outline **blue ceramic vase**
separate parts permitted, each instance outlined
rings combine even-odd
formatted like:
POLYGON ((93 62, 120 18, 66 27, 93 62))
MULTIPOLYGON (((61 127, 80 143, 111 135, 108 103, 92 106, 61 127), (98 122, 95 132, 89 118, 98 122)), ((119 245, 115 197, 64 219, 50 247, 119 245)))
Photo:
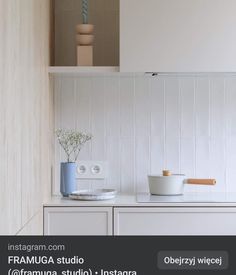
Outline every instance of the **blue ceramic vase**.
POLYGON ((76 163, 72 162, 64 162, 66 163, 61 163, 61 167, 60 184, 60 191, 63 196, 63 197, 67 197, 74 191, 76 191, 76 163))

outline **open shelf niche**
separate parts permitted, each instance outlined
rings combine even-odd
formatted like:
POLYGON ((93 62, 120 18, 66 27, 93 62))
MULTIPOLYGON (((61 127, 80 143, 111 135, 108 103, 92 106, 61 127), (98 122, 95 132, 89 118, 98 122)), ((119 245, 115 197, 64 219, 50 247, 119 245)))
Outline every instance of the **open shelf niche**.
POLYGON ((52 0, 52 27, 53 31, 52 38, 52 50, 53 48, 51 65, 49 68, 49 73, 54 75, 63 74, 107 74, 119 72, 119 0, 104 0, 100 1, 94 0, 89 0, 89 22, 95 25, 94 34, 95 38, 94 43, 94 66, 90 67, 76 66, 76 42, 75 37, 76 33, 75 29, 76 25, 82 23, 81 9, 82 1, 80 0, 72 0, 68 1, 62 0, 52 0))

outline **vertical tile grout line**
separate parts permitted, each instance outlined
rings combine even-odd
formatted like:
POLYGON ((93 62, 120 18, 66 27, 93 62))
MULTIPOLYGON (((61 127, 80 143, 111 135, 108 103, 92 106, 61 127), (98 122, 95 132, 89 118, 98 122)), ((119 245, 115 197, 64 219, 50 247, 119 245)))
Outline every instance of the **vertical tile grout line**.
POLYGON ((137 79, 135 75, 133 75, 133 117, 134 121, 133 132, 134 136, 133 138, 134 144, 133 148, 134 150, 133 154, 134 158, 134 163, 133 167, 134 171, 133 170, 134 185, 134 189, 135 195, 137 192, 137 175, 136 170, 137 166, 136 153, 136 83, 137 79))
POLYGON ((163 124, 164 122, 163 133, 163 142, 164 140, 163 145, 163 151, 164 155, 163 158, 163 162, 164 166, 163 169, 167 169, 166 165, 167 165, 166 148, 166 114, 167 116, 166 111, 166 78, 164 78, 163 81, 164 81, 163 90, 164 95, 163 96, 164 106, 163 110, 164 108, 164 119, 163 124))
MULTIPOLYGON (((78 80, 75 76, 73 79, 73 83, 74 97, 73 105, 74 105, 73 111, 74 125, 74 130, 76 130, 77 132, 78 126, 78 117, 76 111, 77 101, 79 97, 78 98, 78 93, 77 89, 78 85, 78 80)), ((76 185, 78 188, 78 183, 77 174, 76 176, 76 180, 75 178, 76 185)), ((76 167, 77 169, 77 166, 76 167)))
POLYGON ((119 104, 118 102, 119 114, 119 191, 122 192, 122 172, 121 165, 122 159, 122 155, 121 138, 121 81, 120 76, 119 74, 118 81, 118 98, 119 104))
MULTIPOLYGON (((92 76, 91 81, 89 85, 89 129, 91 130, 89 130, 92 134, 92 96, 94 84, 94 76, 93 78, 92 76)), ((93 143, 94 142, 90 142, 90 150, 89 155, 90 153, 90 159, 92 160, 93 143)), ((89 184, 89 189, 92 189, 92 183, 89 184)))
POLYGON ((224 76, 224 107, 225 121, 224 138, 224 166, 225 164, 224 171, 224 180, 225 192, 227 192, 229 191, 228 188, 227 173, 228 157, 227 148, 228 150, 228 116, 227 107, 226 109, 228 99, 227 96, 227 90, 226 79, 224 76))
MULTIPOLYGON (((152 132, 152 115, 151 100, 151 96, 152 78, 148 78, 148 102, 150 107, 149 110, 149 149, 148 147, 149 153, 149 169, 148 174, 151 174, 152 173, 151 169, 152 171, 152 161, 151 148, 152 136, 151 138, 152 132)), ((157 80, 158 82, 158 79, 157 80)))
MULTIPOLYGON (((212 111, 212 107, 211 103, 212 97, 212 89, 213 85, 212 80, 208 75, 208 91, 209 89, 208 95, 208 99, 209 101, 208 105, 209 111, 208 116, 209 114, 208 123, 208 155, 208 159, 209 169, 208 176, 210 179, 212 171, 211 167, 211 163, 212 145, 212 111)), ((208 192, 211 192, 211 189, 208 185, 208 192)))
MULTIPOLYGON (((107 118, 106 105, 107 107, 106 101, 107 103, 105 94, 106 90, 106 81, 107 77, 104 75, 102 76, 103 80, 103 107, 104 119, 103 124, 104 122, 104 131, 103 135, 104 135, 103 139, 104 151, 104 161, 107 161, 108 157, 107 146, 108 142, 107 137, 107 118)), ((109 185, 108 184, 108 180, 109 179, 105 178, 104 183, 105 186, 109 185)))
POLYGON ((226 98, 226 79, 224 76, 224 118, 225 122, 224 133, 224 139, 223 137, 224 143, 224 191, 228 192, 227 175, 227 147, 228 142, 227 133, 228 133, 227 129, 228 129, 227 119, 228 115, 227 117, 226 98))
POLYGON ((181 79, 178 80, 179 90, 179 103, 178 101, 179 105, 179 173, 182 173, 182 156, 181 152, 182 148, 182 137, 181 139, 182 133, 182 84, 183 86, 182 81, 181 79))
POLYGON ((196 151, 197 147, 197 123, 196 108, 197 110, 196 103, 196 93, 197 87, 196 87, 198 84, 198 79, 194 78, 194 103, 193 101, 194 107, 193 105, 194 113, 194 177, 196 177, 197 163, 197 155, 196 151))

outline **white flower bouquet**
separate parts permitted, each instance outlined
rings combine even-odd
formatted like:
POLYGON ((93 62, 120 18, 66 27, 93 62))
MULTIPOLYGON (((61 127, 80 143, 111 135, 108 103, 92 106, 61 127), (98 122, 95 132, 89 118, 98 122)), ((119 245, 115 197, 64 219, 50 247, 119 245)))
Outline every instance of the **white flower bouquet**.
POLYGON ((65 152, 67 157, 67 162, 76 162, 78 158, 80 152, 82 148, 86 142, 92 139, 92 135, 90 134, 85 133, 72 130, 68 130, 58 129, 57 131, 56 129, 56 134, 59 144, 61 145, 65 152))

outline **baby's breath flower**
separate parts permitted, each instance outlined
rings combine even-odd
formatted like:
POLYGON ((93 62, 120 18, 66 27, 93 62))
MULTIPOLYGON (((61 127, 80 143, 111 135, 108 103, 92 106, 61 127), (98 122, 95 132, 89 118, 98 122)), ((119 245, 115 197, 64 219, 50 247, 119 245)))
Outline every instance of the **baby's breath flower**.
POLYGON ((66 130, 58 129, 57 131, 56 129, 56 134, 59 144, 61 145, 65 152, 67 156, 67 161, 70 162, 77 161, 80 151, 85 143, 90 140, 91 140, 92 136, 93 135, 89 134, 72 130, 66 130))

